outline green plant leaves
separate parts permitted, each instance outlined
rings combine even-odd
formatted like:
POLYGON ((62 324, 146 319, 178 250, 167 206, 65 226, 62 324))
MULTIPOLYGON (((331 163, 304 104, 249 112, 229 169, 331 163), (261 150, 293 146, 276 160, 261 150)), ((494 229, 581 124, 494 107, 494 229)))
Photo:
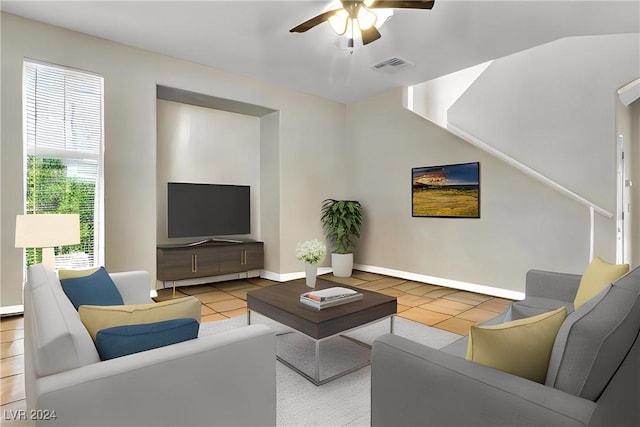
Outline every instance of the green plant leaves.
POLYGON ((321 215, 321 220, 326 237, 330 240, 334 248, 333 252, 341 254, 350 253, 353 251, 356 241, 361 235, 361 228, 363 217, 362 205, 356 201, 327 199, 322 202, 321 215))

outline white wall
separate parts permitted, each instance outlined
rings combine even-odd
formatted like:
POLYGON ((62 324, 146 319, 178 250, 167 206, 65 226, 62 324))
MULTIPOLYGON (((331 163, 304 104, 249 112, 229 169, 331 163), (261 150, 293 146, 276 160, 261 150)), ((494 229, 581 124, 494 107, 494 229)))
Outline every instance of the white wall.
POLYGON ((632 226, 632 257, 631 261, 633 265, 640 266, 640 100, 636 100, 628 108, 631 118, 631 139, 632 143, 631 152, 631 165, 632 171, 631 175, 632 185, 631 189, 632 207, 632 214, 630 219, 632 226))
MULTIPOLYGON (((615 110, 616 90, 640 76, 640 40, 636 34, 615 35, 566 38, 495 60, 448 112, 449 122, 557 182, 612 213, 616 213, 616 159, 615 110)), ((595 254, 615 263, 615 220, 597 216, 596 224, 595 254)))
POLYGON ((576 203, 454 136, 445 130, 402 108, 402 90, 395 90, 349 105, 347 110, 348 120, 350 178, 349 194, 362 202, 365 213, 362 239, 355 255, 356 262, 366 267, 380 267, 414 274, 503 289, 517 293, 524 291, 524 276, 528 269, 535 268, 581 273, 588 262, 588 212, 576 203), (481 181, 481 219, 416 218, 411 217, 411 167, 470 162, 480 161, 481 181))
POLYGON ((281 197, 280 185, 281 179, 279 171, 281 170, 280 153, 280 133, 279 129, 280 121, 280 112, 275 112, 261 118, 260 126, 261 132, 261 164, 260 168, 261 176, 261 239, 267 243, 264 258, 265 270, 269 272, 282 272, 280 256, 281 250, 280 231, 283 227, 281 219, 281 197))
POLYGON ((157 177, 156 186, 157 208, 157 243, 174 243, 193 242, 194 238, 169 239, 167 235, 167 182, 184 182, 241 185, 249 185, 251 189, 251 234, 238 237, 260 240, 260 176, 260 118, 181 103, 162 100, 157 100, 157 177))
MULTIPOLYGON (((320 221, 321 201, 327 198, 346 198, 348 182, 348 160, 346 156, 346 107, 343 103, 341 109, 330 108, 317 110, 312 116, 302 108, 297 116, 287 124, 281 121, 280 131, 281 139, 279 158, 281 171, 280 178, 280 194, 281 200, 279 222, 283 232, 280 240, 282 271, 300 271, 304 268, 302 262, 295 259, 295 247, 297 242, 317 238, 323 241, 324 237, 320 221), (300 218, 300 221, 291 221, 292 218, 300 218)), ((330 265, 328 256, 320 266, 330 265)), ((298 101, 303 105, 303 98, 298 101)))
POLYGON ((437 124, 445 128, 447 127, 448 119, 448 110, 463 94, 467 89, 486 69, 493 61, 488 61, 435 79, 412 86, 413 95, 412 105, 407 107, 411 110, 427 118, 437 124))
MULTIPOLYGON (((349 155, 352 163, 350 193, 364 204, 366 217, 362 241, 355 261, 371 271, 388 269, 441 283, 453 280, 463 287, 472 284, 523 292, 525 271, 532 268, 581 273, 589 261, 589 236, 590 218, 588 209, 457 138, 434 124, 400 108, 401 93, 392 91, 348 106, 349 155), (470 162, 481 162, 481 219, 411 218, 410 171, 411 167, 470 162)), ((496 60, 488 68, 449 110, 448 121, 610 210, 615 213, 615 93, 618 88, 635 79, 640 72, 639 48, 637 34, 564 39, 496 60)), ((596 254, 615 263, 615 221, 596 216, 596 254)))
POLYGON ((296 241, 322 235, 319 211, 321 199, 334 195, 334 188, 342 188, 346 177, 345 169, 339 167, 328 173, 326 165, 338 160, 338 164, 344 164, 345 142, 345 105, 213 69, 2 13, 2 72, 1 211, 2 276, 0 280, 3 307, 22 303, 22 251, 14 248, 15 215, 23 212, 22 88, 22 60, 26 57, 102 74, 105 79, 105 202, 106 268, 112 271, 142 269, 150 271, 155 284, 156 203, 156 86, 161 85, 271 108, 277 110, 261 128, 269 128, 267 145, 272 152, 261 151, 260 173, 275 193, 261 194, 262 218, 279 218, 280 224, 272 224, 277 232, 265 232, 265 223, 261 225, 267 258, 279 262, 269 264, 276 276, 304 270, 293 254, 296 241), (277 157, 277 162, 268 162, 263 159, 277 157), (266 196, 277 199, 265 204, 266 196))

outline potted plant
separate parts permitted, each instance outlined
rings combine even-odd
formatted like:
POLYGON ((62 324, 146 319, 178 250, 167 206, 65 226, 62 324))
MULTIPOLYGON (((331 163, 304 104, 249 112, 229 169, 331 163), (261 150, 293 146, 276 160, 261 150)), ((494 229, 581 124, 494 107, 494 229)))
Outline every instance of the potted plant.
POLYGON ((297 259, 305 262, 305 277, 307 286, 314 288, 316 283, 317 271, 317 264, 324 259, 326 251, 325 245, 317 239, 303 242, 299 242, 296 246, 296 257, 297 259))
POLYGON ((363 216, 362 205, 357 201, 327 199, 322 202, 321 216, 321 220, 326 237, 330 242, 333 248, 331 257, 332 263, 333 275, 340 277, 351 277, 353 266, 353 250, 357 240, 361 234, 361 227, 363 216))

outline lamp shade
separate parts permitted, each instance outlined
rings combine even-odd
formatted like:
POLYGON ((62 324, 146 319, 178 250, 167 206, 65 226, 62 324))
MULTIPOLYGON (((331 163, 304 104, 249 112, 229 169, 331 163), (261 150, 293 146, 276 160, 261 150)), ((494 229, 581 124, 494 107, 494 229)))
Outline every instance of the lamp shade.
POLYGON ((16 223, 15 248, 45 248, 79 244, 80 242, 80 227, 78 214, 37 214, 33 215, 16 215, 16 223))

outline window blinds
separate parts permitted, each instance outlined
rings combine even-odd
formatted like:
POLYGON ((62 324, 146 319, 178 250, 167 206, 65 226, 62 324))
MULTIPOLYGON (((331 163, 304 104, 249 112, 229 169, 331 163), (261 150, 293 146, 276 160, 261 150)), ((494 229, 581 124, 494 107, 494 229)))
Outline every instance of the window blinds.
POLYGON ((27 169, 27 213, 79 213, 81 220, 81 247, 61 248, 56 257, 56 268, 102 265, 104 261, 102 222, 103 104, 103 78, 97 75, 67 68, 29 61, 24 62, 24 103, 25 143, 28 156, 27 169))

